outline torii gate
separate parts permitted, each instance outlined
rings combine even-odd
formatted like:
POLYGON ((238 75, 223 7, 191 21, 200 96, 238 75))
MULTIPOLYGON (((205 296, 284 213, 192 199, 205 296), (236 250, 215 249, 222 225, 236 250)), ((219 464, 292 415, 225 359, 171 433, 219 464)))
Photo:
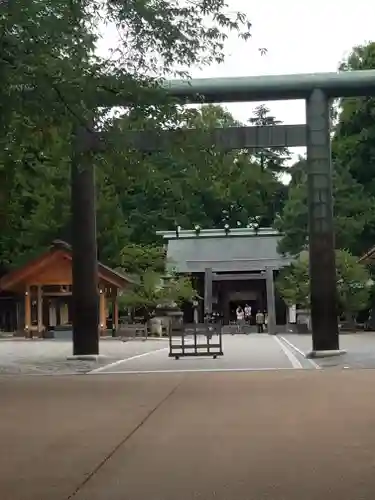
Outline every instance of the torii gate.
MULTIPOLYGON (((332 98, 375 95, 375 70, 351 72, 207 79, 173 80, 166 83, 165 87, 168 94, 184 103, 212 103, 304 99, 306 103, 306 125, 283 125, 260 127, 241 127, 215 130, 208 139, 210 145, 218 144, 223 149, 256 148, 283 146, 290 147, 307 146, 308 176, 309 244, 311 289, 312 347, 312 356, 336 355, 340 353, 337 316, 336 279, 334 243, 329 103, 332 98)), ((98 312, 96 231, 94 174, 88 153, 102 147, 102 136, 82 127, 78 130, 72 169, 72 198, 73 298, 73 331, 74 355, 98 354, 97 316, 98 312)), ((169 131, 159 134, 148 132, 130 132, 124 140, 143 151, 162 150, 167 141, 171 141, 180 131, 169 131)), ((126 100, 121 94, 121 82, 112 82, 106 87, 111 87, 113 92, 98 91, 96 106, 117 106, 126 105, 126 100)), ((184 131, 184 135, 195 134, 194 130, 184 131)))

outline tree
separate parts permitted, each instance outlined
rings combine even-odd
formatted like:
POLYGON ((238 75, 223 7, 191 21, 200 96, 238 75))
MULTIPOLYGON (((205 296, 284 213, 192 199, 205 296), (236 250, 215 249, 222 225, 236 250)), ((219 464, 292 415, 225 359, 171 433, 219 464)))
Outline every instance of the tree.
MULTIPOLYGON (((333 184, 336 243, 336 248, 346 248, 356 255, 360 255, 373 245, 375 237, 375 183, 375 165, 373 160, 375 156, 374 142, 375 134, 374 118, 375 110, 375 99, 368 97, 344 98, 333 104, 333 135, 332 140, 333 184)), ((296 254, 307 245, 307 213, 306 162, 300 159, 292 169, 292 180, 289 187, 288 199, 280 217, 275 224, 285 235, 280 244, 280 250, 296 254)), ((354 47, 352 51, 339 67, 340 71, 375 69, 375 43, 372 42, 366 45, 354 47)))
MULTIPOLYGON (((362 186, 352 177, 348 169, 335 165, 333 173, 334 222, 336 248, 347 248, 357 255, 364 251, 360 238, 367 224, 374 220, 374 203, 372 199, 367 197, 362 186)), ((276 228, 284 234, 279 243, 279 252, 284 253, 289 253, 296 255, 308 245, 308 216, 307 193, 307 175, 305 171, 298 170, 299 181, 293 181, 289 187, 288 197, 281 214, 275 223, 276 228)), ((299 168, 307 164, 299 162, 299 168)))
MULTIPOLYGON (((338 103, 337 123, 334 129, 334 136, 332 142, 332 152, 334 160, 347 168, 354 180, 362 186, 363 193, 372 208, 375 204, 375 148, 374 144, 375 134, 374 118, 375 114, 375 99, 371 97, 358 97, 356 98, 343 98, 338 103)), ((340 65, 340 71, 347 71, 371 69, 375 69, 375 41, 368 44, 354 47, 351 53, 340 65)), ((373 245, 375 237, 375 223, 373 209, 367 215, 363 229, 358 239, 357 247, 362 253, 373 245)))
MULTIPOLYGON (((271 226, 282 210, 287 196, 287 188, 280 174, 284 174, 289 167, 287 163, 291 156, 289 149, 285 147, 272 147, 268 148, 259 148, 248 152, 252 160, 259 164, 261 169, 274 177, 273 187, 271 189, 272 194, 267 206, 266 212, 258 218, 258 225, 265 227, 271 226)), ((254 116, 249 119, 248 123, 253 126, 276 126, 283 123, 270 114, 270 109, 263 104, 256 107, 254 111, 254 116)))
POLYGON ((192 285, 191 278, 184 276, 179 276, 171 272, 167 277, 162 274, 148 269, 141 277, 138 284, 132 289, 120 297, 120 307, 142 310, 146 322, 150 318, 157 307, 170 307, 174 304, 181 305, 183 302, 195 300, 197 294, 192 285))
MULTIPOLYGON (((69 224, 69 180, 70 138, 73 126, 77 123, 86 123, 89 117, 103 124, 108 108, 96 109, 94 115, 91 108, 98 90, 109 94, 115 92, 132 99, 127 112, 144 117, 164 118, 159 122, 167 123, 170 116, 175 116, 179 108, 167 99, 160 86, 163 77, 171 72, 175 62, 179 61, 177 72, 182 75, 190 65, 204 65, 214 60, 222 61, 225 38, 230 31, 237 31, 240 37, 248 39, 250 23, 242 13, 227 13, 225 2, 200 0, 184 5, 172 0, 158 0, 149 2, 106 0, 100 8, 94 0, 38 0, 31 2, 21 0, 17 2, 2 2, 0 9, 0 63, 2 112, 0 118, 0 262, 9 266, 16 265, 28 254, 39 251, 69 224), (117 27, 121 43, 109 59, 99 58, 95 53, 99 22, 104 19, 117 27), (121 88, 114 89, 105 83, 109 74, 125 82, 121 88), (154 99, 154 104, 150 104, 150 92, 154 99), (147 95, 147 102, 142 99, 147 95)), ((112 180, 112 170, 120 168, 112 163, 113 156, 111 151, 97 159, 98 167, 106 166, 98 174, 98 238, 100 255, 114 263, 119 251, 130 237, 124 199, 112 180)), ((122 158, 125 163, 139 167, 139 155, 128 150, 118 143, 124 153, 122 158)), ((160 196, 164 179, 158 177, 160 196)), ((142 198, 138 190, 137 199, 142 198)))
MULTIPOLYGON (((287 167, 286 163, 291 157, 291 153, 287 147, 271 147, 269 148, 262 148, 255 151, 252 154, 256 160, 261 165, 262 169, 268 169, 275 174, 283 173, 287 167)), ((270 114, 270 109, 263 104, 256 107, 254 111, 254 116, 247 121, 253 126, 273 126, 280 125, 282 122, 270 114)))
POLYGON ((299 155, 297 160, 294 164, 290 166, 288 172, 290 175, 290 181, 289 186, 295 186, 301 183, 306 181, 307 163, 307 162, 306 158, 300 155, 299 155))
POLYGON ((310 305, 310 296, 309 277, 308 256, 306 252, 302 252, 300 256, 292 263, 282 269, 276 281, 276 288, 285 302, 289 307, 296 305, 303 309, 309 309, 310 305))
POLYGON ((275 220, 275 228, 280 231, 283 235, 278 244, 278 251, 282 254, 298 255, 302 250, 306 248, 308 241, 308 217, 307 194, 307 189, 306 182, 302 182, 289 187, 288 197, 281 213, 275 220))
MULTIPOLYGON (((375 192, 375 165, 373 160, 375 156, 375 148, 374 144, 375 130, 374 122, 375 110, 375 99, 371 97, 358 97, 354 98, 342 98, 338 104, 338 117, 334 132, 334 137, 332 143, 333 157, 339 162, 346 165, 352 175, 365 189, 372 197, 375 192)), ((375 41, 366 45, 356 46, 345 60, 340 65, 340 71, 375 69, 375 41)))
MULTIPOLYGON (((217 145, 213 147, 208 140, 210 132, 215 128, 240 125, 228 111, 221 106, 208 105, 197 108, 189 108, 181 110, 167 125, 172 128, 181 128, 182 134, 164 151, 146 155, 139 153, 130 155, 122 152, 110 162, 122 166, 111 174, 115 188, 121 201, 122 209, 130 230, 130 240, 135 243, 149 244, 155 242, 155 230, 173 230, 178 224, 185 229, 197 225, 204 227, 221 228, 227 223, 233 227, 241 226, 245 227, 255 222, 263 226, 272 224, 275 212, 281 210, 281 192, 285 189, 284 185, 276 178, 270 170, 262 168, 246 150, 236 151, 228 151, 217 145), (183 129, 189 129, 189 136, 183 135, 183 129)), ((129 123, 130 117, 113 120, 112 125, 116 130, 125 132, 132 127, 129 123)), ((160 125, 159 121, 155 126, 153 118, 136 122, 136 128, 154 128, 160 125)))
POLYGON ((180 306, 181 302, 194 300, 196 293, 193 287, 190 277, 186 276, 180 276, 171 269, 166 276, 165 269, 166 265, 165 252, 164 248, 160 245, 140 245, 128 243, 122 250, 120 254, 121 267, 118 269, 134 276, 136 284, 134 288, 128 291, 121 297, 120 304, 121 307, 136 309, 142 311, 146 322, 150 318, 154 310, 159 306, 170 306, 173 302, 180 306))
POLYGON ((251 23, 243 12, 230 12, 224 0, 199 0, 182 4, 177 0, 158 0, 141 2, 134 0, 123 2, 116 0, 105 0, 103 18, 111 20, 118 30, 121 44, 115 51, 114 57, 116 66, 120 62, 128 74, 139 76, 152 74, 158 76, 164 76, 173 73, 186 74, 186 70, 192 66, 200 66, 223 61, 225 42, 230 32, 237 32, 240 38, 246 40, 250 38, 251 23))
MULTIPOLYGON (((357 258, 352 255, 347 250, 336 250, 336 265, 337 281, 338 301, 341 312, 351 318, 356 313, 364 309, 368 306, 370 295, 370 289, 369 284, 370 276, 367 268, 358 262, 357 258)), ((277 280, 277 288, 281 296, 289 306, 296 304, 303 308, 309 309, 310 305, 310 296, 309 261, 307 252, 303 252, 297 260, 288 266, 283 268, 277 280)))
POLYGON ((351 319, 354 314, 368 307, 370 297, 371 289, 369 285, 370 281, 370 274, 366 267, 358 262, 358 259, 352 255, 347 251, 341 250, 336 253, 336 265, 338 272, 337 280, 338 286, 339 304, 343 313, 345 313, 347 319, 351 319))
POLYGON ((141 275, 147 272, 158 273, 160 274, 164 272, 165 268, 165 250, 159 245, 140 245, 128 243, 122 250, 120 254, 120 265, 128 274, 137 275, 141 275))
POLYGON ((68 183, 69 175, 70 137, 74 120, 86 118, 86 108, 82 103, 82 95, 80 87, 90 70, 100 73, 102 67, 92 55, 96 38, 91 29, 89 2, 76 2, 36 0, 35 2, 3 2, 0 11, 0 41, 1 57, 0 62, 2 111, 0 121, 0 170, 2 197, 0 194, 0 261, 8 265, 18 265, 28 255, 39 251, 54 238, 67 221, 69 214, 69 194, 68 183), (70 92, 65 92, 67 84, 70 92))

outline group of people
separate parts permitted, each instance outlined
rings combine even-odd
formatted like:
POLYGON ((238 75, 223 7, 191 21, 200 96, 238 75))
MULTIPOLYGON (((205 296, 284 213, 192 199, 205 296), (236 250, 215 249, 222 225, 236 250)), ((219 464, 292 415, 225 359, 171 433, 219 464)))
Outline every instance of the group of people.
MULTIPOLYGON (((244 308, 238 306, 236 310, 236 314, 237 330, 240 331, 242 327, 246 324, 251 324, 252 313, 252 309, 250 305, 246 304, 244 308)), ((255 321, 257 328, 257 333, 263 333, 266 325, 267 325, 267 315, 266 311, 262 312, 261 310, 258 310, 255 316, 255 321)))

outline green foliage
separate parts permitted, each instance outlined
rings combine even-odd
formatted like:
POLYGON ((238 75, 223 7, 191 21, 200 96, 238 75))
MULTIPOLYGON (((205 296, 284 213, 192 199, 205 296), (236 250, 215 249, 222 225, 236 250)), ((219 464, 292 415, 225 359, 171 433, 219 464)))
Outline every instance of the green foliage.
POLYGON ((179 305, 186 301, 190 301, 194 300, 197 294, 193 287, 189 277, 182 276, 178 276, 174 274, 170 274, 167 278, 159 273, 149 270, 142 275, 139 283, 133 289, 128 291, 120 297, 120 307, 139 309, 144 309, 146 318, 155 310, 157 306, 170 306, 175 303, 179 305))
MULTIPOLYGON (((113 0, 98 3, 91 0, 37 0, 30 2, 20 0, 16 2, 2 2, 0 9, 0 72, 1 76, 0 157, 0 264, 16 266, 29 255, 37 253, 69 226, 69 166, 71 151, 70 137, 74 125, 93 119, 105 125, 106 108, 98 109, 93 114, 92 107, 98 89, 108 94, 115 91, 103 83, 110 73, 125 82, 118 91, 134 103, 126 112, 156 120, 165 125, 169 116, 176 116, 176 106, 166 100, 158 85, 162 77, 177 67, 179 74, 192 64, 200 65, 223 59, 223 49, 226 37, 231 31, 246 39, 250 36, 248 19, 240 12, 229 13, 223 0, 200 0, 184 5, 172 0, 160 0, 120 2, 113 0), (99 58, 94 51, 98 38, 98 28, 101 21, 114 24, 120 36, 120 44, 108 59, 99 58), (153 94, 154 104, 143 103, 144 94, 153 94)), ((126 150, 114 134, 112 143, 122 148, 121 164, 116 161, 120 158, 111 151, 97 158, 98 210, 98 240, 100 257, 114 265, 119 264, 119 253, 129 240, 140 242, 151 240, 159 221, 161 205, 165 196, 164 180, 170 175, 156 168, 155 163, 146 162, 136 153, 126 150), (139 202, 149 216, 144 222, 143 214, 136 211, 139 202), (154 194, 148 199, 154 181, 157 185, 154 194), (139 170, 128 177, 132 169, 139 170)), ((164 204, 174 200, 169 197, 164 204)))
MULTIPOLYGON (((261 165, 262 169, 266 168, 277 174, 284 172, 287 167, 286 163, 291 157, 290 151, 285 147, 272 147, 270 148, 265 148, 259 149, 252 153, 257 162, 261 165)), ((282 122, 270 114, 270 109, 264 105, 259 105, 254 112, 254 116, 248 120, 249 124, 253 126, 273 126, 280 125, 282 122)))
MULTIPOLYGON (((375 238, 375 219, 374 215, 375 197, 375 165, 374 161, 375 155, 375 99, 371 97, 341 98, 338 110, 338 119, 334 131, 334 135, 332 143, 332 152, 335 160, 346 167, 353 179, 363 187, 363 195, 371 209, 366 212, 366 218, 364 226, 357 243, 358 251, 362 253, 374 244, 375 238)), ((340 66, 340 71, 346 71, 370 69, 375 69, 375 41, 368 44, 354 47, 348 57, 340 66)))
MULTIPOLYGON (((375 167, 374 163, 375 151, 375 146, 374 142, 375 134, 374 118, 375 114, 375 99, 372 97, 342 98, 339 104, 338 120, 335 128, 332 146, 334 158, 349 169, 351 174, 364 188, 368 195, 375 196, 375 167)), ((366 45, 354 47, 348 57, 340 66, 340 71, 346 71, 370 69, 375 69, 375 41, 366 45)))
POLYGON ((281 270, 276 282, 276 287, 280 295, 284 300, 286 304, 290 307, 297 304, 304 309, 309 308, 310 304, 309 277, 309 271, 308 256, 306 252, 302 252, 302 254, 292 263, 281 270))
MULTIPOLYGON (((336 237, 336 248, 346 248, 356 255, 360 255, 373 246, 375 238, 375 159, 375 99, 371 97, 362 98, 343 98, 334 105, 335 116, 332 141, 333 173, 334 217, 336 237)), ((292 177, 287 200, 280 218, 276 222, 276 227, 286 234, 280 243, 280 251, 296 254, 307 245, 307 195, 306 160, 300 159, 291 170, 292 177)), ((344 62, 340 66, 340 71, 375 69, 375 43, 371 42, 367 45, 355 47, 344 62)))
POLYGON ((347 251, 342 250, 336 252, 336 261, 339 304, 344 312, 354 313, 364 309, 368 306, 370 295, 370 289, 369 285, 370 275, 366 267, 360 263, 358 263, 358 259, 347 251))
POLYGON ((163 273, 165 266, 165 251, 161 246, 153 245, 138 245, 129 243, 121 250, 120 257, 120 267, 125 270, 127 274, 141 275, 146 272, 159 273, 163 273))
MULTIPOLYGON (((364 250, 359 239, 363 233, 366 224, 374 218, 374 206, 372 200, 367 197, 362 186, 352 177, 348 170, 337 166, 333 172, 334 220, 334 224, 336 239, 336 248, 348 248, 354 252, 360 253, 364 250)), ((280 217, 276 220, 275 227, 285 234, 279 244, 279 252, 284 253, 290 253, 296 256, 308 243, 307 175, 300 170, 298 171, 299 181, 291 183, 287 200, 280 217)))
POLYGON ((90 68, 94 68, 99 73, 100 69, 92 55, 96 38, 90 29, 89 2, 46 1, 38 0, 33 2, 6 2, 2 4, 0 15, 0 71, 2 76, 1 97, 2 110, 0 120, 0 260, 3 264, 16 265, 48 245, 66 223, 69 216, 69 205, 68 172, 70 149, 70 137, 75 114, 85 120, 86 112, 79 86, 90 68))
POLYGON ((143 155, 124 151, 114 152, 110 163, 123 166, 113 170, 112 180, 121 199, 122 210, 128 223, 130 242, 148 244, 155 242, 155 230, 172 230, 177 224, 186 229, 197 224, 204 228, 218 228, 227 223, 233 227, 244 226, 254 223, 264 226, 271 226, 276 212, 280 212, 285 194, 285 187, 277 178, 271 168, 265 168, 254 158, 253 153, 245 150, 227 152, 218 146, 214 147, 209 143, 210 132, 215 128, 235 126, 239 124, 227 110, 220 106, 208 105, 200 108, 178 109, 172 117, 160 116, 156 121, 154 117, 141 117, 139 113, 128 115, 112 121, 113 134, 133 128, 159 129, 161 119, 169 128, 180 128, 182 132, 165 152, 143 155), (195 129, 196 133, 186 136, 182 133, 184 129, 195 129))
MULTIPOLYGON (((337 289, 339 306, 343 312, 352 314, 364 309, 368 306, 370 294, 370 290, 369 285, 370 275, 366 267, 359 263, 357 258, 345 250, 336 250, 336 257, 337 289)), ((307 252, 303 252, 297 260, 282 270, 277 280, 276 286, 281 296, 289 306, 296 304, 303 308, 309 308, 310 304, 310 300, 309 291, 310 287, 309 268, 309 262, 307 252)))
POLYGON ((251 24, 244 13, 230 11, 225 0, 197 0, 193 2, 181 2, 177 0, 148 0, 144 1, 132 0, 121 2, 117 0, 106 0, 104 16, 116 25, 122 42, 121 47, 116 51, 115 55, 129 73, 139 75, 140 73, 162 75, 183 71, 192 66, 200 66, 223 61, 224 44, 230 32, 236 32, 241 39, 249 40, 251 24))

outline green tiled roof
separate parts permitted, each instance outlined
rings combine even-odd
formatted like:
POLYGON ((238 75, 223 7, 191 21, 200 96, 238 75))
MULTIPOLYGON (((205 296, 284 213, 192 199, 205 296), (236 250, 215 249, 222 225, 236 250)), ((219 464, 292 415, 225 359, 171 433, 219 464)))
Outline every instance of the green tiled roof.
POLYGON ((208 234, 208 231, 198 236, 193 232, 181 231, 180 237, 176 237, 175 232, 164 233, 164 238, 168 240, 167 258, 169 265, 173 267, 179 272, 204 272, 205 268, 211 268, 215 272, 239 272, 260 271, 268 267, 279 269, 290 262, 291 258, 280 255, 277 251, 277 243, 281 236, 273 231, 260 231, 258 235, 250 231, 246 233, 234 230, 231 235, 226 236, 224 231, 208 234))

